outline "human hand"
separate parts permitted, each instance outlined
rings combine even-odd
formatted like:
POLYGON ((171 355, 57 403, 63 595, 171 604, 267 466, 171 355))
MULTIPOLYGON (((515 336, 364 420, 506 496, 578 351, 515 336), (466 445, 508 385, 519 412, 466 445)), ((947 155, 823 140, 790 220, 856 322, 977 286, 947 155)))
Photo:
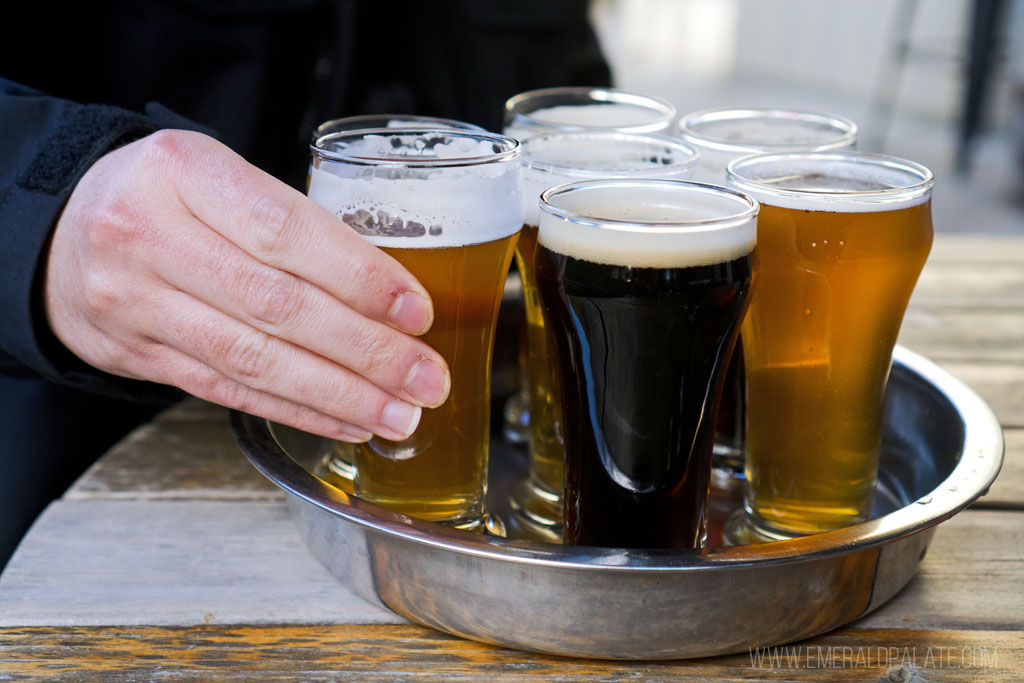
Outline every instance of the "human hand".
POLYGON ((443 357, 412 335, 425 333, 434 318, 428 293, 403 267, 311 200, 254 167, 219 142, 198 133, 165 129, 107 154, 91 167, 75 188, 59 220, 48 255, 44 295, 47 320, 59 340, 86 363, 116 375, 174 385, 198 397, 328 437, 353 442, 368 440, 374 434, 396 441, 407 437, 417 427, 422 407, 437 407, 447 398, 451 380, 443 357))

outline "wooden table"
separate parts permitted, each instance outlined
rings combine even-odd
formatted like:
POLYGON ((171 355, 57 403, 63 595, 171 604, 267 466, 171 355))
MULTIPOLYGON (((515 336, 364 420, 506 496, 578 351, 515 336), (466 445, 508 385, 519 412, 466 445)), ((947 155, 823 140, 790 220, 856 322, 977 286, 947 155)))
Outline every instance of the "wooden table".
POLYGON ((628 663, 578 660, 518 652, 466 641, 409 623, 350 594, 307 553, 283 504, 283 495, 250 467, 231 438, 224 409, 193 401, 167 411, 116 446, 40 517, 0 578, 0 680, 39 679, 127 681, 156 679, 297 680, 461 678, 575 680, 688 677, 709 680, 870 680, 1021 681, 1024 673, 1024 238, 939 237, 904 324, 901 343, 932 358, 977 390, 990 404, 1005 427, 1006 459, 1000 478, 979 503, 940 526, 917 577, 891 603, 846 628, 760 656, 756 652, 694 661, 628 663))

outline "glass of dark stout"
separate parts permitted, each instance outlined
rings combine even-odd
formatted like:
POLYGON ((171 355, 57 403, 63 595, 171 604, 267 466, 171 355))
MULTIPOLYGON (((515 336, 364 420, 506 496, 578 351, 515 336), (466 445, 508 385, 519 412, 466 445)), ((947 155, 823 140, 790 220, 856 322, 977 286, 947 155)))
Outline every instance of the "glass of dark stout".
POLYGON ((755 266, 757 203, 744 193, 709 185, 672 180, 604 179, 559 185, 541 194, 538 241, 533 263, 543 307, 551 324, 561 382, 565 452, 564 539, 567 544, 631 548, 691 548, 704 546, 707 532, 709 482, 714 423, 726 365, 748 303, 755 266))

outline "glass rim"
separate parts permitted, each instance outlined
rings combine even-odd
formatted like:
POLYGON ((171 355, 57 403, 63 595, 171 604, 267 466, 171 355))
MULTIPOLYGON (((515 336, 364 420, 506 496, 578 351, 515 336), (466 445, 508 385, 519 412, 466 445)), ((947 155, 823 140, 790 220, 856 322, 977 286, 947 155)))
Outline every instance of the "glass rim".
POLYGON ((661 134, 622 132, 618 130, 599 129, 591 130, 577 130, 547 131, 526 137, 521 140, 522 153, 521 162, 525 171, 538 171, 555 174, 603 177, 608 173, 622 174, 626 176, 643 174, 656 170, 660 173, 681 172, 695 167, 699 161, 700 151, 691 144, 676 138, 661 134), (569 142, 576 139, 599 138, 663 146, 676 150, 683 150, 688 155, 685 161, 635 169, 609 168, 598 168, 592 169, 569 164, 550 162, 538 160, 529 155, 529 146, 538 144, 538 141, 553 138, 569 142))
POLYGON ((522 122, 532 126, 560 130, 613 130, 632 133, 655 132, 670 128, 678 112, 676 107, 668 100, 651 95, 608 87, 574 86, 562 86, 530 90, 519 93, 506 100, 504 110, 506 115, 511 116, 512 120, 504 124, 507 129, 515 122, 522 122), (612 127, 605 125, 575 124, 554 123, 535 118, 530 114, 517 110, 524 103, 536 98, 573 95, 597 95, 589 100, 593 103, 598 104, 611 102, 635 105, 661 112, 661 116, 649 122, 612 127))
POLYGON ((788 149, 823 150, 846 147, 855 143, 859 131, 855 122, 848 118, 840 115, 800 109, 760 108, 755 107, 737 108, 722 107, 695 111, 680 117, 677 122, 677 132, 685 140, 691 143, 722 151, 783 151, 788 149), (806 142, 780 143, 766 143, 738 142, 718 137, 703 135, 692 129, 693 125, 705 122, 731 120, 742 121, 754 119, 785 119, 833 126, 837 132, 837 138, 810 145, 806 142))
MULTIPOLYGON (((364 114, 334 118, 321 123, 313 130, 312 138, 314 142, 319 138, 332 133, 326 132, 333 126, 342 123, 356 123, 356 127, 349 127, 342 130, 330 132, 345 132, 364 129, 375 129, 387 126, 371 125, 361 126, 357 124, 362 121, 385 120, 392 120, 414 122, 418 125, 409 127, 428 126, 433 127, 452 126, 452 130, 465 130, 487 132, 484 128, 475 124, 448 118, 410 114, 385 114, 364 114)), ((391 130, 399 130, 407 127, 397 128, 387 128, 391 130)))
POLYGON ((678 234, 705 231, 709 229, 727 229, 747 223, 758 215, 759 203, 751 196, 741 191, 711 184, 684 180, 639 178, 604 178, 571 182, 551 187, 540 194, 539 202, 540 208, 545 213, 577 224, 624 232, 641 233, 678 234), (667 221, 651 220, 625 220, 590 216, 556 206, 551 200, 561 196, 583 191, 620 187, 648 187, 652 186, 723 197, 745 207, 742 211, 726 216, 688 220, 671 220, 667 221))
POLYGON ((908 200, 926 196, 931 192, 935 179, 931 170, 919 163, 889 155, 848 150, 849 151, 768 153, 750 155, 733 160, 726 167, 727 182, 739 189, 757 196, 813 200, 844 200, 868 203, 881 203, 908 200), (812 162, 852 164, 861 167, 874 167, 901 172, 919 179, 906 185, 873 190, 832 191, 817 189, 782 188, 741 174, 744 169, 773 163, 804 162, 812 162))
POLYGON ((323 135, 310 144, 311 154, 315 157, 327 161, 377 167, 420 168, 464 167, 517 160, 521 153, 521 146, 518 140, 501 134, 483 131, 427 127, 418 127, 356 129, 323 135), (370 135, 391 136, 401 135, 420 136, 445 136, 470 139, 498 144, 505 148, 500 151, 478 156, 442 158, 364 156, 337 151, 324 149, 323 144, 336 140, 365 138, 370 135))

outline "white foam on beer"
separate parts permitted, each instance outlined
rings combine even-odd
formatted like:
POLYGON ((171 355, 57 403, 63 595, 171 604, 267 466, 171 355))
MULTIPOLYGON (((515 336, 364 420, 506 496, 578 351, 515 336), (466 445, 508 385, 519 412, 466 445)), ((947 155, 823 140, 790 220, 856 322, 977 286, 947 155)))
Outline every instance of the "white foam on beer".
POLYGON ((867 161, 860 163, 851 160, 855 155, 832 161, 804 159, 782 159, 761 164, 755 168, 747 167, 756 177, 748 176, 741 162, 738 171, 743 177, 729 179, 729 185, 749 194, 763 204, 797 210, 809 210, 842 213, 873 212, 897 210, 924 203, 930 196, 930 183, 923 183, 924 178, 911 170, 867 161))
POLYGON ((684 192, 653 187, 595 186, 584 191, 563 194, 554 199, 558 208, 582 217, 582 222, 540 211, 538 242, 550 250, 579 259, 597 263, 638 267, 673 268, 715 264, 740 258, 752 251, 756 243, 756 211, 744 217, 750 206, 739 197, 701 189, 684 192), (730 218, 734 219, 714 226, 702 222, 730 218))
POLYGON ((524 171, 523 178, 526 225, 538 225, 540 208, 537 199, 542 192, 557 185, 589 178, 635 178, 688 179, 693 172, 695 157, 692 151, 678 143, 673 148, 671 139, 660 143, 657 137, 623 136, 611 132, 531 137, 522 143, 524 171))
MULTIPOLYGON (((497 240, 517 232, 522 226, 523 208, 521 198, 520 167, 517 161, 440 169, 411 177, 405 176, 388 167, 350 167, 328 163, 311 168, 308 196, 340 218, 363 211, 377 216, 382 212, 394 220, 418 223, 428 229, 426 233, 418 237, 362 234, 364 238, 377 246, 403 248, 435 248, 461 246, 497 240)), ((465 152, 452 149, 453 158, 461 158, 465 152)))

